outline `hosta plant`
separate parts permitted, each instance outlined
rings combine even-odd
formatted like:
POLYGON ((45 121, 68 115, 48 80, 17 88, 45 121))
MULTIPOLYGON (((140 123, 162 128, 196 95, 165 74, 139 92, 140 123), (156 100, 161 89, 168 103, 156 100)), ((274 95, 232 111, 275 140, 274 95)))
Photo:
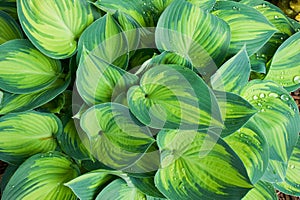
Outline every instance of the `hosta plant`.
POLYGON ((43 199, 60 200, 72 199, 93 200, 112 199, 129 200, 133 199, 144 200, 167 199, 174 200, 195 199, 277 199, 276 190, 295 196, 300 196, 300 117, 298 108, 290 93, 300 88, 300 24, 287 17, 279 8, 263 0, 222 1, 210 0, 100 0, 93 1, 78 0, 0 0, 0 160, 9 164, 3 176, 1 190, 3 200, 43 199))

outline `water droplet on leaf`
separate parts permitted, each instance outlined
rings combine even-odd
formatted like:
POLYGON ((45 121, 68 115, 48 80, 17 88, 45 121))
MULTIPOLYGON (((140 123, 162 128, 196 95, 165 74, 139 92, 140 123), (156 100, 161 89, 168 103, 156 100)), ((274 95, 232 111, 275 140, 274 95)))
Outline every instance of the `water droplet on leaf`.
POLYGON ((276 14, 274 17, 274 19, 278 19, 279 18, 276 14))
POLYGON ((290 100, 289 99, 288 95, 284 94, 280 96, 281 100, 286 101, 290 100))
POLYGON ((293 78, 293 82, 297 84, 299 84, 300 82, 300 76, 296 76, 293 78))
POLYGON ((260 98, 265 98, 266 95, 263 93, 261 93, 260 96, 260 98))
POLYGON ((257 100, 258 98, 259 97, 255 95, 254 97, 253 95, 253 100, 257 100))

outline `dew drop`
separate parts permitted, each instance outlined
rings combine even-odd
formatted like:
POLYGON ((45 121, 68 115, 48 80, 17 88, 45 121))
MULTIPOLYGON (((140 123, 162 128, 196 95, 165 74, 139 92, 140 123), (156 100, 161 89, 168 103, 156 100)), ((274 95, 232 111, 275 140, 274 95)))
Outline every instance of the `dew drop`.
POLYGON ((262 5, 263 9, 264 8, 267 6, 264 2, 262 5))
POLYGON ((240 137, 244 137, 244 134, 242 133, 241 132, 240 137))
POLYGON ((290 168, 293 169, 295 168, 295 165, 291 165, 290 168))
POLYGON ((293 78, 293 82, 297 84, 299 84, 300 82, 300 76, 296 76, 293 78))
POLYGON ((276 14, 274 17, 274 19, 278 19, 279 18, 276 14))
POLYGON ((289 99, 288 95, 283 94, 283 95, 280 96, 281 100, 286 101, 290 100, 289 99))
POLYGON ((259 97, 255 95, 254 97, 253 95, 253 100, 257 100, 258 98, 259 97))
POLYGON ((281 40, 284 40, 284 37, 280 37, 281 40))
POLYGON ((260 103, 256 104, 260 107, 263 105, 260 103))
POLYGON ((265 109, 261 109, 261 112, 265 112, 265 109))
POLYGON ((275 98, 279 97, 279 95, 275 93, 271 93, 270 92, 269 97, 274 97, 275 98))
POLYGON ((280 76, 280 79, 284 79, 284 77, 282 76, 280 76))
POLYGON ((271 106, 267 106, 268 109, 272 109, 272 107, 271 106))
POLYGON ((144 6, 146 6, 146 3, 143 3, 144 6))
POLYGON ((260 98, 265 98, 267 96, 263 93, 261 93, 260 96, 260 98))
POLYGON ((238 8, 235 6, 233 6, 232 9, 235 10, 238 8))

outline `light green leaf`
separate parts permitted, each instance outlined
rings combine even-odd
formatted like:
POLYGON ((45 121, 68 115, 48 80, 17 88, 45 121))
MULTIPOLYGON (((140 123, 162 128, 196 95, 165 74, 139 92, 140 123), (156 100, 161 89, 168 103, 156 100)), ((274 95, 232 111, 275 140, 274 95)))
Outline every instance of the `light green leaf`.
POLYGON ((150 132, 147 127, 145 127, 138 123, 136 119, 131 114, 128 108, 122 105, 114 103, 104 103, 90 108, 82 115, 80 123, 83 130, 85 131, 89 138, 91 146, 91 151, 98 160, 109 167, 116 169, 123 169, 128 167, 141 158, 154 141, 150 132))
POLYGON ((0 115, 6 114, 12 112, 21 112, 33 109, 38 107, 50 101, 65 90, 68 86, 70 83, 70 76, 68 75, 64 78, 65 74, 62 74, 54 83, 47 87, 39 91, 31 93, 25 94, 13 94, 4 92, 2 102, 0 102, 0 115))
POLYGON ((207 129, 211 127, 223 127, 218 104, 214 95, 201 78, 191 70, 178 65, 161 65, 150 69, 143 75, 140 81, 140 86, 134 86, 129 89, 128 94, 128 104, 131 111, 142 123, 153 128, 167 128, 176 129, 176 128, 193 130, 202 129, 207 129))
POLYGON ((160 198, 164 198, 164 194, 163 196, 160 191, 155 187, 154 181, 154 177, 140 178, 133 177, 129 177, 133 185, 143 193, 146 195, 147 195, 160 198))
POLYGON ((93 200, 97 196, 98 192, 102 190, 110 181, 114 179, 114 175, 120 175, 121 177, 122 173, 121 172, 102 169, 98 169, 100 170, 95 170, 82 175, 64 184, 68 187, 74 192, 79 199, 86 200, 93 200))
POLYGON ((99 194, 96 198, 96 200, 112 200, 110 199, 119 200, 142 200, 146 199, 145 195, 138 190, 137 188, 133 187, 129 187, 124 180, 120 179, 116 179, 118 180, 115 180, 106 186, 99 194))
POLYGON ((79 67, 77 71, 77 76, 76 83, 79 94, 88 105, 92 105, 97 104, 108 102, 114 102, 122 92, 126 92, 129 87, 134 84, 138 81, 138 77, 118 67, 108 63, 103 60, 97 56, 92 53, 86 54, 85 55, 83 60, 81 60, 79 67))
POLYGON ((222 114, 222 118, 224 122, 224 127, 222 131, 222 135, 220 136, 224 137, 236 131, 242 127, 256 112, 257 114, 257 109, 253 107, 250 103, 238 95, 232 93, 226 92, 214 91, 214 93, 216 97, 222 114))
POLYGON ((277 194, 276 193, 274 188, 271 183, 260 181, 254 185, 254 188, 249 191, 242 199, 243 200, 252 200, 256 199, 259 200, 277 200, 278 198, 277 194))
POLYGON ((251 7, 238 2, 228 1, 218 1, 215 5, 212 13, 227 22, 230 27, 231 35, 231 41, 229 51, 229 55, 235 55, 245 44, 247 49, 248 55, 250 56, 260 49, 273 35, 277 30, 260 12, 251 7))
POLYGON ((13 93, 17 93, 19 94, 39 91, 39 90, 43 89, 53 83, 60 75, 62 71, 61 65, 60 61, 52 59, 47 57, 41 53, 27 40, 13 40, 0 45, 0 65, 5 67, 0 67, 0 89, 13 93))
MULTIPOLYGON (((5 12, 1 11, 1 8, 0 9, 0 45, 6 42, 7 41, 15 39, 23 38, 23 34, 19 26, 15 20, 9 15, 5 12)), ((1 3, 0 2, 0 7, 1 7, 1 3)))
POLYGON ((275 83, 270 81, 255 80, 248 83, 248 84, 241 92, 241 96, 248 100, 253 106, 259 110, 257 114, 253 116, 254 123, 261 129, 265 136, 269 145, 271 163, 274 169, 270 170, 266 173, 272 173, 272 177, 277 176, 272 180, 267 180, 270 182, 280 181, 283 177, 285 173, 279 163, 287 163, 291 155, 294 146, 297 141, 300 130, 300 117, 296 103, 286 90, 275 83))
POLYGON ((128 62, 128 42, 126 36, 122 31, 123 31, 117 22, 113 18, 110 14, 106 14, 106 15, 97 20, 93 23, 84 31, 80 37, 78 45, 78 52, 77 59, 81 59, 80 63, 85 61, 86 57, 85 52, 90 53, 96 56, 106 62, 117 66, 126 69, 128 62))
POLYGON ((76 52, 77 46, 77 41, 82 32, 88 25, 92 23, 94 19, 90 5, 87 0, 74 0, 70 1, 52 0, 46 0, 42 1, 38 0, 17 0, 17 6, 19 19, 24 31, 30 40, 41 52, 50 57, 58 59, 70 58, 76 52))
POLYGON ((243 162, 248 173, 250 179, 253 184, 260 180, 264 173, 268 165, 269 157, 269 153, 268 144, 261 129, 250 119, 244 126, 234 133, 224 138, 225 142, 231 147, 243 162))
POLYGON ((278 49, 275 54, 273 58, 268 72, 264 80, 270 80, 274 81, 283 86, 290 92, 300 88, 300 61, 298 58, 300 55, 300 44, 299 46, 300 38, 300 31, 286 40, 278 49))
POLYGON ((188 68, 193 69, 193 65, 186 59, 180 55, 176 53, 172 52, 165 51, 161 53, 161 54, 154 57, 149 61, 149 65, 154 65, 154 66, 158 64, 175 64, 184 66, 188 68))
POLYGON ((188 60, 202 73, 211 74, 214 69, 212 66, 214 61, 218 66, 222 62, 229 46, 230 40, 230 30, 228 25, 222 20, 194 5, 183 0, 174 0, 172 4, 165 10, 159 19, 155 34, 156 38, 155 38, 158 49, 165 51, 169 51, 178 53, 183 56, 188 60))
POLYGON ((236 55, 224 63, 218 70, 210 79, 212 88, 215 90, 225 91, 229 92, 238 93, 248 82, 250 76, 250 72, 251 68, 249 58, 247 54, 246 49, 244 46, 236 55))
POLYGON ((284 182, 278 183, 274 183, 275 188, 285 193, 285 194, 289 194, 295 196, 300 196, 300 176, 299 178, 300 170, 300 140, 299 138, 297 144, 294 149, 291 157, 288 163, 288 167, 286 175, 284 182))
POLYGON ((213 7, 216 1, 217 0, 186 0, 186 1, 199 7, 204 10, 210 11, 213 7))
POLYGON ((0 118, 0 160, 10 163, 15 164, 19 164, 32 155, 39 153, 46 152, 53 150, 57 147, 55 137, 58 133, 62 131, 62 125, 59 119, 55 115, 51 114, 35 112, 36 111, 27 112, 11 114, 6 115, 0 118))
POLYGON ((76 197, 71 190, 67 187, 62 184, 78 176, 80 172, 78 167, 67 157, 60 153, 56 152, 51 152, 49 153, 41 154, 37 154, 31 157, 24 162, 17 170, 9 181, 3 193, 2 199, 6 200, 10 199, 19 200, 33 199, 54 200, 54 199, 61 200, 65 199, 72 200, 76 200, 76 197))
POLYGON ((164 130, 159 133, 157 138, 159 148, 162 153, 161 158, 161 169, 159 169, 155 177, 155 183, 157 188, 169 199, 239 199, 245 195, 252 187, 245 168, 238 156, 234 152, 223 140, 213 133, 204 133, 197 131, 168 130, 164 130), (212 147, 209 151, 202 146, 207 146, 212 147))
POLYGON ((18 20, 17 10, 16 1, 17 0, 0 0, 0 10, 5 12, 15 19, 16 20, 18 20))

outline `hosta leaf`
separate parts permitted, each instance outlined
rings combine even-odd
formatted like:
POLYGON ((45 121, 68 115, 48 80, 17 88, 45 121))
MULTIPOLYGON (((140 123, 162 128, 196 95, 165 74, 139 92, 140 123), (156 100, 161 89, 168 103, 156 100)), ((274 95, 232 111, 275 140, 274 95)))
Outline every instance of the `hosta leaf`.
POLYGON ((155 187, 154 181, 154 177, 141 178, 129 177, 133 185, 137 188, 143 193, 147 195, 160 198, 164 198, 164 194, 163 196, 160 191, 155 187))
POLYGON ((79 40, 78 47, 78 52, 77 58, 80 58, 82 63, 86 59, 85 55, 83 51, 92 52, 92 54, 111 64, 115 64, 115 65, 125 69, 127 67, 128 57, 128 44, 126 36, 123 32, 121 28, 111 15, 107 14, 106 15, 97 20, 88 27, 82 34, 79 40))
POLYGON ((123 200, 127 199, 134 200, 141 200, 146 199, 145 195, 138 190, 137 188, 133 187, 129 187, 125 181, 121 179, 116 179, 105 187, 99 194, 96 198, 96 200, 108 200, 112 199, 117 200, 123 200))
POLYGON ((172 4, 165 10, 159 19, 155 35, 156 37, 156 44, 159 50, 171 51, 178 53, 187 59, 190 60, 195 67, 199 68, 200 72, 209 74, 213 71, 211 62, 215 62, 217 65, 221 63, 224 58, 224 54, 226 54, 230 40, 230 33, 229 26, 222 20, 194 5, 183 0, 174 0, 172 4))
MULTIPOLYGON (((21 38, 23 37, 23 34, 19 26, 13 18, 5 12, 4 12, 0 10, 0 45, 10 40, 21 38)), ((1 6, 1 1, 0 3, 0 8, 1 6)))
POLYGON ((278 30, 259 12, 251 7, 238 2, 228 1, 218 1, 215 5, 212 13, 225 21, 229 24, 231 33, 231 41, 229 51, 229 55, 233 55, 237 53, 244 45, 246 45, 248 54, 250 56, 261 48, 273 35, 278 30))
POLYGON ((300 196, 300 176, 299 178, 300 170, 300 140, 299 138, 297 144, 294 149, 291 157, 288 163, 288 167, 286 175, 284 182, 280 183, 276 183, 274 184, 275 188, 287 194, 289 194, 295 196, 300 196))
POLYGON ((236 131, 242 127, 257 111, 250 103, 238 95, 232 93, 226 92, 214 91, 214 93, 217 99, 220 109, 224 123, 224 127, 222 131, 222 137, 224 137, 236 131))
POLYGON ((270 81, 255 80, 248 83, 248 85, 241 91, 241 95, 251 103, 256 108, 260 111, 252 118, 257 126, 263 131, 269 145, 271 163, 273 167, 278 169, 269 170, 270 173, 278 174, 277 177, 278 181, 283 178, 280 174, 285 175, 284 171, 278 167, 280 162, 285 163, 289 160, 294 146, 297 141, 300 130, 300 118, 296 104, 288 92, 277 84, 270 81), (279 162, 277 165, 275 161, 279 162))
POLYGON ((114 179, 113 175, 122 175, 122 173, 117 171, 113 171, 109 170, 99 169, 100 170, 95 170, 82 175, 64 184, 68 187, 74 192, 79 199, 86 200, 94 200, 97 195, 110 181, 114 179))
POLYGON ((3 174, 2 174, 0 186, 1 192, 2 194, 6 186, 10 179, 18 168, 20 166, 12 165, 8 165, 5 170, 3 174))
POLYGON ((124 169, 135 163, 144 154, 154 141, 150 132, 147 127, 141 126, 131 114, 128 108, 122 105, 114 103, 105 103, 103 104, 97 105, 91 108, 84 113, 81 118, 81 127, 87 134, 89 138, 92 149, 91 150, 93 154, 99 161, 112 168, 117 169, 124 169))
POLYGON ((138 81, 138 77, 118 67, 108 63, 103 60, 92 53, 85 55, 83 60, 81 60, 79 67, 77 71, 77 76, 76 83, 78 91, 80 95, 86 103, 90 105, 108 102, 113 102, 122 92, 126 92, 129 87, 138 81))
POLYGON ((12 199, 16 200, 31 199, 41 199, 46 200, 61 199, 76 200, 76 197, 69 188, 63 185, 63 184, 72 179, 78 176, 80 172, 77 166, 68 158, 62 154, 57 152, 49 152, 51 153, 39 154, 35 155, 26 160, 17 170, 13 176, 12 176, 3 193, 2 199, 12 199))
POLYGON ((248 82, 250 75, 250 70, 251 68, 249 58, 248 56, 245 48, 241 49, 236 55, 224 63, 218 70, 210 79, 211 81, 211 85, 214 90, 226 91, 229 92, 238 93, 248 82))
POLYGON ((0 118, 0 160, 2 160, 9 163, 18 164, 25 160, 27 158, 37 153, 43 152, 47 152, 55 149, 57 145, 55 138, 56 134, 62 131, 62 125, 59 119, 55 115, 51 114, 35 112, 36 111, 27 112, 11 114, 6 115, 0 118))
MULTIPOLYGON (((68 86, 70 83, 70 78, 67 74, 67 77, 61 77, 57 79, 54 83, 47 87, 39 91, 31 93, 25 94, 13 94, 4 92, 2 102, 0 102, 0 115, 1 115, 12 112, 20 112, 30 110, 38 107, 50 101, 65 90, 68 86)), ((65 76, 64 74, 61 76, 65 76)))
POLYGON ((199 7, 204 10, 210 11, 213 7, 216 1, 217 0, 186 0, 186 1, 199 7))
POLYGON ((75 0, 71 1, 61 0, 46 0, 42 1, 38 0, 17 0, 18 16, 23 29, 30 40, 41 52, 52 58, 61 59, 71 57, 75 52, 77 48, 77 40, 82 32, 94 19, 90 5, 87 0, 75 0))
POLYGON ((158 64, 175 64, 184 66, 188 68, 193 69, 193 67, 191 63, 186 59, 178 54, 173 52, 172 52, 165 51, 161 53, 161 54, 154 57, 150 60, 149 65, 154 65, 154 66, 158 64))
POLYGON ((0 10, 5 12, 7 13, 16 20, 18 19, 17 11, 16 0, 0 0, 0 10))
POLYGON ((157 138, 159 148, 162 153, 161 162, 161 169, 159 169, 155 177, 155 183, 157 188, 169 199, 239 199, 245 195, 252 187, 245 168, 238 156, 234 152, 223 140, 213 133, 205 133, 194 131, 170 130, 164 130, 159 133, 157 138), (205 148, 202 148, 204 145, 212 147, 210 151, 205 148))
POLYGON ((62 70, 60 61, 51 59, 47 57, 41 53, 27 40, 13 40, 0 45, 0 65, 5 67, 0 67, 0 89, 10 92, 15 93, 25 93, 34 92, 42 89, 48 86, 54 82, 60 75, 62 70))
POLYGON ((248 173, 248 175, 252 183, 256 183, 263 175, 268 165, 269 157, 269 153, 268 144, 261 129, 250 119, 244 126, 234 133, 224 138, 225 142, 231 147, 243 162, 248 173))
POLYGON ((243 200, 250 200, 257 199, 264 200, 262 199, 269 200, 277 200, 278 198, 278 197, 276 193, 274 188, 271 183, 260 181, 254 185, 254 188, 249 191, 242 199, 243 200))
POLYGON ((199 76, 191 70, 178 65, 161 65, 150 69, 143 75, 140 81, 140 86, 134 86, 129 89, 128 94, 128 104, 132 113, 143 123, 153 128, 167 128, 176 129, 176 128, 193 130, 202 129, 207 129, 211 126, 222 127, 219 108, 215 97, 209 88, 199 76))
POLYGON ((265 80, 270 80, 274 81, 283 86, 289 91, 293 91, 299 88, 300 88, 300 61, 298 58, 300 55, 300 44, 299 46, 300 38, 300 32, 298 32, 286 40, 278 49, 275 54, 273 58, 268 72, 266 78, 265 76, 265 80))

